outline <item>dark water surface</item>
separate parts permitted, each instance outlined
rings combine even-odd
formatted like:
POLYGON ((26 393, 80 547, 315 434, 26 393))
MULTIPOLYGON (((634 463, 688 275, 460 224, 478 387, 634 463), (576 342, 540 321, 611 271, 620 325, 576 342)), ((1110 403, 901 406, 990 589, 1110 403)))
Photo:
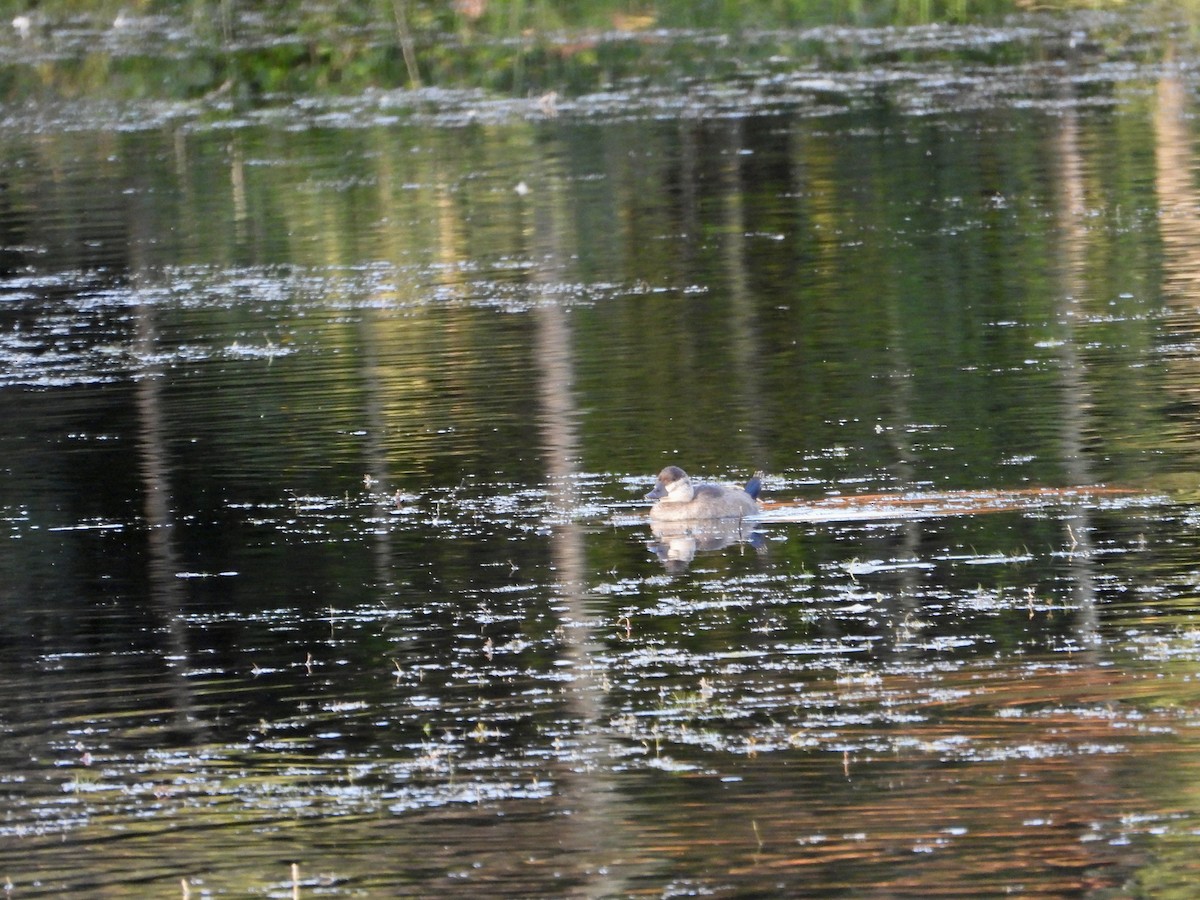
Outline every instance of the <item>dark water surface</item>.
MULTIPOLYGON (((14 105, 0 125, 0 520, 0 870, 9 896, 396 896, 1191 897, 1200 878, 1200 389, 1195 60, 1187 46, 1156 62, 1130 41, 1106 52, 1083 17, 980 29, 847 31, 803 38, 880 61, 861 68, 777 55, 726 78, 507 101, 456 91, 381 92, 324 100, 278 97, 259 105, 14 105), (641 497, 667 463, 731 482, 762 468, 770 500, 755 539, 712 550, 654 539, 641 497)), ((701 55, 724 45, 713 36, 661 33, 656 39, 701 55)))

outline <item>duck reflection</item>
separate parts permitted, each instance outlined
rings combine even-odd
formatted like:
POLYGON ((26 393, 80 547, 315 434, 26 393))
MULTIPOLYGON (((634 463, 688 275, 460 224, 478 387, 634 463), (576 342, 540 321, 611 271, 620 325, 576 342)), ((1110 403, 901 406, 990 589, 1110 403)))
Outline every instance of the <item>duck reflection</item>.
POLYGON ((655 486, 645 499, 656 501, 650 511, 651 527, 655 539, 647 544, 671 572, 685 571, 698 552, 716 551, 738 543, 747 543, 761 553, 765 550, 765 538, 754 530, 745 518, 758 512, 757 498, 762 484, 761 473, 756 474, 743 489, 713 484, 693 484, 687 473, 677 466, 668 466, 659 473, 655 486))
POLYGON ((727 520, 665 521, 651 520, 651 531, 654 539, 647 542, 647 546, 660 560, 668 572, 675 573, 686 571, 697 553, 717 551, 736 544, 747 544, 761 555, 766 553, 767 543, 765 537, 744 520, 727 520))

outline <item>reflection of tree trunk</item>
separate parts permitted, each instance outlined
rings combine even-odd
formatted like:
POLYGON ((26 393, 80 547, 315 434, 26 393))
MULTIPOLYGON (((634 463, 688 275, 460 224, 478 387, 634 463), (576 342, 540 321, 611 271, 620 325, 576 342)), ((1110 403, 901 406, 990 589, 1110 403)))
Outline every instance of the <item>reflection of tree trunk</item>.
POLYGON ((241 142, 236 133, 230 143, 230 154, 231 195, 236 233, 239 242, 246 239, 246 229, 248 214, 244 160, 241 147, 241 142))
MULTIPOLYGON (((1055 157, 1058 164, 1055 233, 1058 243, 1058 277, 1060 286, 1058 320, 1061 336, 1058 370, 1061 386, 1059 441, 1067 483, 1084 486, 1096 481, 1086 449, 1092 405, 1086 362, 1078 349, 1086 336, 1077 333, 1084 321, 1088 241, 1083 158, 1079 147, 1079 119, 1072 105, 1070 81, 1064 81, 1065 109, 1059 120, 1055 157)), ((1072 655, 1079 668, 1069 674, 1072 689, 1087 691, 1095 679, 1109 680, 1100 667, 1104 656, 1096 594, 1096 571, 1092 516, 1087 504, 1081 504, 1065 522, 1063 540, 1070 549, 1069 568, 1075 637, 1082 652, 1072 655)), ((1119 794, 1119 781, 1111 763, 1101 755, 1079 757, 1074 770, 1083 790, 1079 797, 1065 798, 1060 809, 1064 819, 1087 820, 1099 799, 1119 794)), ((1092 862, 1104 859, 1095 847, 1080 845, 1081 858, 1092 862)))
POLYGON ((721 167, 721 186, 724 203, 724 241, 726 275, 729 286, 729 338, 736 378, 732 379, 737 391, 728 410, 730 417, 737 422, 747 457, 743 463, 755 469, 766 468, 765 453, 758 438, 759 396, 755 307, 749 286, 745 252, 747 232, 745 217, 745 193, 742 182, 742 155, 739 151, 743 137, 741 123, 736 119, 729 127, 727 164, 721 167))
MULTIPOLYGON (((175 727, 181 732, 196 732, 191 694, 185 680, 188 654, 183 608, 185 599, 183 587, 178 575, 182 568, 176 543, 171 502, 170 477, 162 396, 163 376, 159 366, 151 366, 142 372, 136 388, 136 404, 141 475, 143 487, 143 510, 148 532, 148 581, 152 604, 161 621, 165 644, 160 650, 167 664, 175 727)), ((141 254, 152 243, 147 231, 150 219, 146 212, 134 207, 131 226, 131 281, 135 291, 147 266, 141 254)), ((137 307, 137 358, 152 359, 157 353, 156 306, 144 302, 137 307)), ((147 190, 143 185, 135 196, 146 196, 147 190)))
POLYGON ((1197 213, 1200 202, 1194 183, 1195 152, 1193 146, 1194 138, 1190 131, 1187 104, 1187 91, 1175 69, 1169 69, 1158 83, 1156 93, 1157 103, 1154 125, 1156 140, 1156 190, 1160 214, 1161 238, 1164 249, 1164 283, 1167 303, 1187 314, 1191 322, 1195 324, 1197 300, 1200 295, 1200 217, 1197 213))
MULTIPOLYGON (((916 474, 914 467, 910 425, 913 421, 913 382, 912 365, 908 357, 905 338, 905 314, 901 300, 894 293, 884 298, 889 322, 890 343, 888 380, 891 421, 882 423, 892 448, 893 460, 890 468, 898 484, 911 487, 915 484, 916 474)), ((906 652, 898 653, 894 644, 892 649, 898 658, 910 658, 916 651, 911 631, 921 619, 918 597, 919 581, 916 569, 905 567, 898 571, 896 595, 889 605, 895 644, 908 648, 906 652)), ((920 556, 923 525, 913 519, 899 525, 899 549, 901 558, 916 559, 920 556)))
MULTIPOLYGON (((891 468, 900 485, 913 486, 916 475, 912 463, 912 449, 909 426, 912 421, 913 380, 905 346, 901 305, 894 296, 887 301, 892 334, 889 375, 892 421, 883 425, 892 445, 894 460, 891 468)), ((896 641, 913 649, 898 655, 908 659, 916 649, 909 632, 920 619, 919 580, 916 569, 904 567, 898 571, 896 596, 889 606, 896 641)), ((905 520, 899 526, 899 547, 901 558, 916 559, 920 556, 923 525, 914 520, 905 520)))
MULTIPOLYGON (((379 314, 368 310, 364 312, 358 332, 363 380, 366 429, 364 466, 368 469, 365 474, 366 489, 375 496, 375 518, 385 522, 395 503, 389 488, 385 435, 387 426, 384 410, 383 389, 385 374, 379 360, 379 338, 386 330, 379 314)), ((392 580, 392 529, 385 527, 372 528, 373 554, 377 588, 392 580)))
MULTIPOLYGON (((1058 319, 1064 332, 1059 354, 1062 397, 1060 440, 1067 482, 1073 485, 1092 484, 1095 479, 1086 454, 1086 436, 1088 432, 1088 413, 1092 405, 1085 364, 1079 353, 1076 326, 1084 319, 1080 296, 1084 289, 1082 278, 1086 264, 1086 233, 1083 227, 1084 189, 1078 142, 1078 118, 1073 109, 1067 109, 1061 118, 1056 157, 1059 163, 1058 231, 1061 250, 1059 272, 1062 287, 1058 319)), ((1072 582, 1073 598, 1077 613, 1077 633, 1083 647, 1093 646, 1099 641, 1091 534, 1091 517, 1086 505, 1081 505, 1068 524, 1067 542, 1075 551, 1071 557, 1074 576, 1072 582)))
MULTIPOLYGON (((170 500, 170 484, 163 417, 161 372, 147 371, 137 384, 138 439, 144 500, 144 514, 148 531, 148 583, 155 612, 159 615, 166 640, 160 650, 168 664, 175 727, 182 732, 195 731, 192 699, 184 678, 188 656, 188 650, 183 616, 184 592, 178 574, 182 569, 176 544, 170 500)), ((141 305, 138 311, 138 330, 139 356, 145 357, 155 352, 156 332, 153 305, 141 305)))
MULTIPOLYGON (((621 847, 620 814, 613 804, 618 792, 611 782, 613 754, 605 722, 603 675, 597 660, 604 648, 585 603, 587 563, 581 526, 574 520, 579 459, 578 415, 573 388, 573 354, 568 311, 557 303, 540 300, 537 307, 535 345, 538 368, 540 430, 554 517, 551 551, 560 600, 565 607, 561 628, 574 679, 565 696, 578 730, 577 741, 589 771, 580 772, 564 767, 559 776, 562 800, 572 805, 572 815, 564 820, 562 840, 574 850, 599 855, 586 893, 591 896, 609 896, 624 893, 606 872, 608 857, 621 847)), ((562 261, 572 257, 562 248, 571 220, 560 207, 567 193, 563 186, 546 184, 534 197, 532 236, 535 259, 544 261, 533 278, 548 281, 560 278, 562 261)))
POLYGON ((1168 69, 1157 85, 1157 103, 1154 125, 1156 140, 1156 188, 1163 255, 1163 290, 1167 313, 1164 329, 1171 344, 1188 349, 1184 352, 1170 354, 1167 384, 1176 395, 1184 398, 1192 414, 1181 417, 1182 439, 1193 445, 1197 438, 1194 411, 1200 402, 1200 364, 1191 349, 1200 339, 1200 201, 1194 181, 1195 153, 1187 91, 1176 68, 1168 69))
POLYGON ((696 188, 698 179, 698 155, 697 122, 685 117, 679 123, 679 217, 683 238, 679 244, 679 261, 676 271, 684 284, 688 283, 688 275, 695 271, 697 250, 702 241, 702 230, 699 220, 699 205, 696 188))

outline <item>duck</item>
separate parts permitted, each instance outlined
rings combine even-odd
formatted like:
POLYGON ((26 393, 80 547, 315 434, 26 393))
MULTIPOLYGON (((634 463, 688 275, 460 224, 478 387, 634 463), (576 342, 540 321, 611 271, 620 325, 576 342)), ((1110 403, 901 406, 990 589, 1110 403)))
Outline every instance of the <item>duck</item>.
POLYGON ((656 501, 650 511, 650 520, 661 522, 703 521, 740 519, 758 512, 757 498, 761 488, 761 473, 753 476, 743 489, 714 484, 694 485, 685 471, 673 464, 660 471, 654 489, 645 495, 645 499, 656 501))

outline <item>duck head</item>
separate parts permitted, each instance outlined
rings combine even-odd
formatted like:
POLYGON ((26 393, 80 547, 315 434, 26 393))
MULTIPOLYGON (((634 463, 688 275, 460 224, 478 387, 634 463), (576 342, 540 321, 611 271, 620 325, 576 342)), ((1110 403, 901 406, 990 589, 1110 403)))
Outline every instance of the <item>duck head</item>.
POLYGON ((680 468, 676 466, 668 466, 659 473, 655 486, 652 491, 645 495, 645 499, 672 503, 679 502, 683 503, 690 502, 694 496, 694 488, 688 475, 680 468))

